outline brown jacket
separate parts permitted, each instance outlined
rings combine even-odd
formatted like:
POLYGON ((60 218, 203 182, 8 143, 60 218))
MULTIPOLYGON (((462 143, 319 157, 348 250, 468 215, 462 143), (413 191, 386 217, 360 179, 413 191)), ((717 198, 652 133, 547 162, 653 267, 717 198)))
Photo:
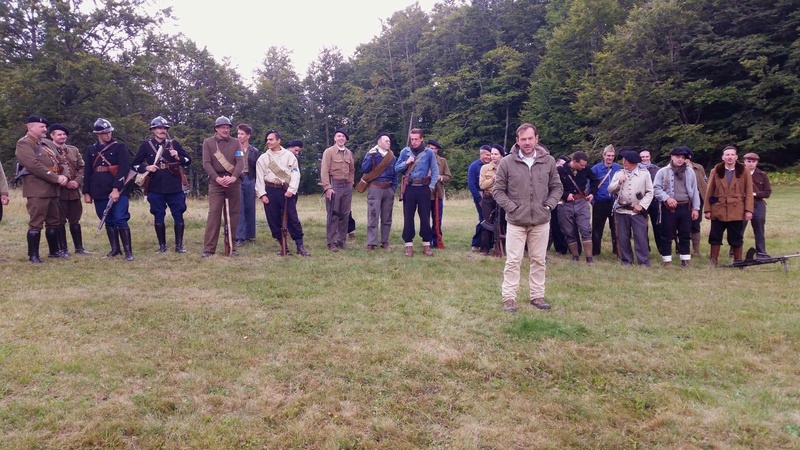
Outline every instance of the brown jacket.
POLYGON ((215 180, 219 176, 228 172, 222 164, 217 159, 215 155, 218 148, 228 162, 235 167, 230 175, 238 179, 242 172, 245 163, 239 142, 236 138, 230 137, 226 139, 220 139, 215 135, 205 139, 203 143, 202 165, 209 177, 209 184, 217 184, 215 180))
MULTIPOLYGON (((23 177, 23 197, 41 198, 58 197, 60 193, 58 179, 60 169, 57 158, 53 159, 48 152, 44 142, 38 142, 29 133, 17 142, 15 154, 20 164, 31 173, 23 177)), ((54 148, 49 150, 55 154, 54 148)))
POLYGON ((339 151, 336 145, 326 149, 323 153, 321 162, 320 175, 323 191, 330 189, 332 180, 346 180, 352 185, 354 181, 355 171, 355 160, 352 152, 347 148, 342 152, 339 151))
POLYGON ((436 185, 435 189, 432 193, 431 199, 434 200, 435 198, 444 199, 445 197, 445 185, 449 184, 452 178, 452 176, 446 159, 437 155, 436 158, 438 166, 439 172, 439 178, 436 185))
POLYGON ((724 162, 719 163, 712 169, 706 193, 706 211, 710 211, 712 220, 727 221, 743 220, 746 212, 752 212, 754 208, 753 186, 752 177, 743 164, 737 161, 734 170, 729 186, 726 177, 726 171, 724 162))
POLYGON ((491 197, 496 175, 497 169, 497 164, 492 161, 482 166, 481 169, 479 179, 479 187, 481 191, 483 197, 491 197))
POLYGON ((701 198, 701 201, 705 202, 705 198, 706 192, 708 186, 708 182, 706 177, 706 173, 702 165, 698 164, 699 163, 690 162, 696 178, 698 190, 701 198))
POLYGON ((756 168, 751 176, 753 181, 753 188, 755 201, 764 201, 764 199, 769 198, 771 194, 771 184, 768 175, 763 171, 757 168, 756 168))
POLYGON ((85 161, 76 147, 66 144, 60 148, 56 147, 59 155, 65 162, 65 170, 62 174, 68 177, 69 181, 75 181, 79 184, 77 189, 69 189, 65 187, 61 187, 61 192, 60 199, 65 200, 76 200, 82 198, 81 189, 83 185, 85 161))

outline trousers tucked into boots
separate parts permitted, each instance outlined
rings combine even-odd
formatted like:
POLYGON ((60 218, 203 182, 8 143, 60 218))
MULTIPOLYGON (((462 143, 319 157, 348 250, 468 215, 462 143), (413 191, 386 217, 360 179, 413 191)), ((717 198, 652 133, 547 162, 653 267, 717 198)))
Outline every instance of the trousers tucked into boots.
POLYGON ((58 237, 59 233, 59 229, 56 227, 49 227, 45 229, 45 235, 48 246, 49 251, 48 256, 50 258, 58 258, 62 256, 59 250, 59 241, 58 237))
POLYGON ((125 254, 126 261, 133 261, 134 257, 133 257, 130 227, 118 227, 118 231, 120 239, 122 243, 123 250, 125 254))
POLYGON ((716 267, 718 263, 719 254, 721 249, 721 245, 716 245, 712 244, 710 247, 710 260, 712 267, 716 267))
POLYGON ((106 229, 111 249, 111 251, 105 257, 114 257, 121 254, 119 240, 119 231, 117 227, 111 226, 106 225, 106 229))
POLYGON ((81 225, 78 223, 71 223, 69 227, 75 247, 75 254, 90 254, 83 246, 81 225))
POLYGON ((27 235, 28 253, 29 261, 32 263, 41 264, 42 262, 39 256, 39 249, 41 234, 41 230, 28 230, 27 235))
POLYGON ((183 246, 183 239, 185 226, 183 223, 177 224, 177 222, 174 226, 175 244, 175 252, 180 253, 185 253, 186 251, 183 246))
POLYGON ((158 242, 159 247, 155 253, 163 253, 167 251, 166 240, 166 227, 164 223, 155 223, 154 227, 158 242))

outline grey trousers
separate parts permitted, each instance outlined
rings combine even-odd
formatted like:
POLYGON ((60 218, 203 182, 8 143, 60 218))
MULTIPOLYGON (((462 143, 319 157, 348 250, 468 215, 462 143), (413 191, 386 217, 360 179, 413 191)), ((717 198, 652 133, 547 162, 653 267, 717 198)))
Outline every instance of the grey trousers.
POLYGON ((628 214, 615 213, 617 239, 619 251, 619 258, 623 264, 632 264, 634 255, 631 245, 631 236, 632 236, 635 249, 636 258, 639 265, 649 266, 648 224, 646 216, 639 214, 632 215, 628 214))
POLYGON ((347 182, 343 182, 333 181, 331 185, 335 193, 334 195, 333 202, 326 200, 327 218, 327 245, 343 245, 346 240, 349 218, 350 218, 353 187, 351 183, 347 182))
POLYGON ((394 197, 394 190, 390 188, 385 189, 369 186, 367 194, 367 245, 376 245, 388 243, 391 229, 394 197), (380 243, 378 237, 379 221, 380 223, 380 243))
POLYGON ((592 235, 591 224, 591 213, 589 204, 584 198, 570 202, 565 202, 557 207, 559 224, 566 240, 567 244, 583 241, 591 240, 592 235))
MULTIPOLYGON (((762 200, 760 201, 756 200, 754 204, 754 208, 752 220, 750 221, 752 226, 755 239, 755 247, 758 255, 766 255, 765 236, 766 208, 766 203, 762 200)), ((745 229, 748 221, 744 221, 745 229)))

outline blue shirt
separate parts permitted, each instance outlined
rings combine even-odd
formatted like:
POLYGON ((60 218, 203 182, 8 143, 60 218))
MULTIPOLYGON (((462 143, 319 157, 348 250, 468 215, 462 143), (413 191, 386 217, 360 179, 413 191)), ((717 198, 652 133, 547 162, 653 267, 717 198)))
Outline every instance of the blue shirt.
MULTIPOLYGON (((364 158, 362 164, 362 172, 366 174, 373 170, 373 168, 378 166, 382 162, 383 158, 393 158, 394 154, 389 150, 385 157, 380 154, 380 152, 368 153, 364 158)), ((392 189, 396 190, 398 181, 394 164, 389 163, 385 170, 375 179, 372 181, 383 183, 391 183, 392 189)))
POLYGON ((468 169, 467 180, 468 188, 472 194, 474 201, 481 201, 481 195, 479 185, 479 181, 481 168, 484 164, 479 158, 477 160, 471 163, 468 169))
POLYGON ((606 167, 602 161, 591 168, 592 172, 597 176, 598 180, 603 181, 599 186, 596 194, 594 198, 594 202, 601 201, 612 201, 613 199, 611 195, 608 191, 608 187, 615 173, 621 169, 621 165, 614 163, 609 167, 606 167), (606 175, 609 171, 611 172, 606 178, 606 175))
MULTIPOLYGON (((430 175, 431 179, 428 187, 433 190, 439 178, 438 164, 433 151, 426 148, 416 156, 411 173, 409 174, 409 179, 421 179, 430 175)), ((401 151, 395 166, 395 170, 400 174, 404 174, 408 167, 406 163, 408 157, 413 155, 412 151, 408 146, 401 151)))

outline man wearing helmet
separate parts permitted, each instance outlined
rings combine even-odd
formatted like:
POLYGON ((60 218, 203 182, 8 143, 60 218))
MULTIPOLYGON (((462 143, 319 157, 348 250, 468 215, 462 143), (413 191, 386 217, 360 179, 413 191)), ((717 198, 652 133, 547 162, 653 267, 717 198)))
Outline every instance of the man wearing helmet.
POLYGON ((130 217, 128 195, 125 191, 125 182, 130 169, 130 162, 128 150, 125 145, 113 139, 112 134, 114 129, 109 121, 99 117, 93 125, 93 133, 97 136, 98 142, 88 147, 85 154, 84 189, 84 202, 94 204, 98 218, 102 219, 106 207, 109 201, 113 202, 106 218, 105 225, 111 249, 106 257, 114 257, 121 254, 119 241, 121 241, 126 260, 131 262, 134 258, 132 250, 130 229, 127 223, 130 217))
POLYGON ((39 256, 39 246, 41 238, 41 230, 46 225, 46 236, 52 252, 53 244, 57 242, 57 231, 59 223, 59 203, 60 187, 67 184, 68 178, 61 174, 62 169, 58 155, 48 146, 49 142, 44 141, 47 130, 47 122, 45 118, 36 114, 27 118, 27 134, 17 142, 15 154, 20 164, 24 169, 20 173, 23 180, 23 195, 26 199, 26 207, 30 217, 27 234, 28 254, 30 263, 42 263, 39 256))
MULTIPOLYGON (((228 214, 230 218, 229 229, 231 234, 237 229, 239 216, 240 202, 240 177, 244 164, 243 152, 237 139, 231 137, 230 132, 232 125, 231 121, 225 116, 221 116, 215 120, 215 135, 204 140, 203 145, 202 164, 209 177, 209 187, 208 191, 209 209, 204 238, 204 250, 201 257, 208 258, 215 253, 220 231, 221 217, 226 199, 230 208, 228 214)), ((233 255, 237 255, 234 244, 231 249, 233 255)))
POLYGON ((174 222, 175 251, 179 253, 186 253, 183 246, 184 224, 183 214, 186 210, 186 199, 183 190, 183 175, 180 168, 189 166, 191 159, 179 142, 169 139, 168 131, 170 123, 159 115, 151 121, 150 127, 153 137, 142 143, 132 163, 138 173, 148 173, 149 181, 147 185, 147 199, 150 205, 150 211, 154 218, 154 227, 159 246, 157 253, 167 252, 165 215, 168 206, 174 222))

